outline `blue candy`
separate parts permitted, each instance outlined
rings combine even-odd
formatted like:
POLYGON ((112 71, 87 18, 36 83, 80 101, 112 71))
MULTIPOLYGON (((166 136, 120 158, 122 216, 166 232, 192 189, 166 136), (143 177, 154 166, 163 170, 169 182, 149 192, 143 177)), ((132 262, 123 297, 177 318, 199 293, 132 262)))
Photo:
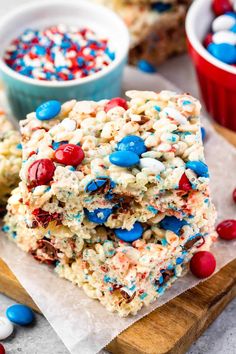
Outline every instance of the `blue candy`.
POLYGON ((108 218, 112 213, 112 209, 106 208, 99 208, 92 211, 85 209, 85 214, 89 221, 99 224, 102 224, 106 222, 108 218))
POLYGON ((234 24, 230 29, 231 32, 236 33, 236 24, 234 24))
POLYGON ((236 18, 236 14, 233 12, 228 12, 223 15, 227 15, 234 18, 235 20, 236 18))
POLYGON ((53 141, 52 144, 52 146, 53 150, 57 150, 61 145, 69 143, 67 142, 69 141, 65 141, 57 142, 53 141))
POLYGON ((201 127, 201 131, 202 141, 205 141, 206 135, 206 129, 203 127, 201 127))
POLYGON ((97 178, 92 180, 87 184, 85 188, 85 192, 94 192, 96 191, 103 186, 110 180, 110 189, 113 189, 115 187, 115 183, 108 177, 97 177, 97 178))
POLYGON ((132 242, 142 237, 143 232, 143 228, 140 222, 135 222, 135 223, 132 229, 130 230, 120 228, 118 229, 114 229, 114 234, 115 232, 116 237, 126 242, 132 242))
POLYGON ((7 309, 6 314, 7 318, 12 322, 16 324, 24 326, 29 325, 33 321, 35 316, 34 315, 33 311, 27 306, 19 304, 16 304, 11 306, 7 309))
POLYGON ((155 73, 157 71, 155 67, 147 61, 145 60, 139 60, 137 64, 138 69, 140 69, 142 71, 149 73, 155 73))
POLYGON ((130 135, 125 137, 117 144, 117 150, 120 151, 131 151, 140 156, 142 153, 146 152, 147 149, 144 143, 144 141, 141 137, 134 135, 130 135))
POLYGON ((155 2, 157 3, 152 4, 152 10, 156 11, 160 13, 170 10, 172 6, 171 4, 159 2, 155 2))
POLYGON ((40 120, 49 120, 55 117, 59 114, 61 110, 61 106, 60 102, 55 100, 50 100, 52 101, 48 101, 40 105, 36 110, 36 118, 40 120))
POLYGON ((230 64, 236 63, 236 48, 234 45, 227 43, 221 43, 217 44, 213 43, 210 43, 207 48, 208 51, 216 58, 221 61, 225 63, 230 64))
POLYGON ((208 167, 204 162, 200 161, 190 161, 186 163, 186 168, 188 168, 195 172, 199 177, 209 177, 208 167))
POLYGON ((139 156, 135 153, 131 151, 117 151, 113 153, 109 156, 109 158, 110 162, 115 165, 122 167, 131 167, 138 164, 139 162, 139 156))
POLYGON ((166 230, 169 230, 173 232, 178 235, 180 235, 180 232, 183 226, 187 224, 188 223, 184 220, 181 220, 177 218, 174 216, 166 216, 160 223, 160 227, 166 230))

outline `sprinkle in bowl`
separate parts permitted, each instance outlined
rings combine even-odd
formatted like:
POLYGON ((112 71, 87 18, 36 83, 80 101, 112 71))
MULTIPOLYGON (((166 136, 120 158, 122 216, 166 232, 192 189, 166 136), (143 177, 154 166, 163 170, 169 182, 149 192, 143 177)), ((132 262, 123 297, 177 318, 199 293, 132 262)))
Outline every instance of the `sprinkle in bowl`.
POLYGON ((110 10, 102 6, 83 0, 71 0, 67 1, 59 0, 53 0, 49 2, 43 1, 31 3, 19 7, 1 20, 0 27, 0 39, 1 43, 0 56, 0 72, 13 114, 19 119, 24 118, 26 114, 36 109, 42 102, 50 100, 57 100, 63 102, 74 98, 80 100, 99 100, 105 98, 111 98, 120 95, 123 70, 127 60, 129 44, 129 36, 127 28, 119 17, 110 10), (26 76, 14 70, 5 62, 4 57, 11 41, 17 38, 27 29, 33 29, 41 31, 51 26, 56 26, 60 24, 82 28, 87 28, 100 36, 108 40, 109 46, 115 54, 114 58, 108 65, 97 72, 95 72, 88 76, 65 81, 64 80, 58 81, 42 80, 26 76))
POLYGON ((212 10, 212 0, 195 0, 191 6, 187 15, 186 22, 186 31, 188 43, 188 48, 194 64, 197 75, 202 96, 204 102, 207 110, 218 123, 228 128, 236 131, 236 115, 235 111, 236 91, 236 67, 232 65, 229 65, 219 60, 209 53, 202 43, 210 28, 215 15, 212 10))

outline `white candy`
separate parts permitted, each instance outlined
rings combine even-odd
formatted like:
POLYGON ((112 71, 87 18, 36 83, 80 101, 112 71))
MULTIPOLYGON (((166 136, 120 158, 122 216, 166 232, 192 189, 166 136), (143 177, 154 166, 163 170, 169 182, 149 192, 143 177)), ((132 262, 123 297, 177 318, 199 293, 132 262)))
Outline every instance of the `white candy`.
POLYGON ((222 15, 218 17, 212 22, 212 28, 213 32, 224 31, 224 30, 228 30, 236 23, 236 19, 231 16, 227 15, 222 15))
POLYGON ((163 163, 156 159, 152 158, 141 158, 140 161, 140 165, 141 169, 145 168, 151 170, 153 173, 158 174, 164 170, 165 170, 165 165, 163 163))
POLYGON ((76 128, 76 121, 72 119, 68 118, 66 118, 61 122, 61 126, 67 131, 74 131, 76 128))
POLYGON ((167 115, 168 116, 174 119, 181 124, 185 124, 187 123, 187 119, 177 110, 175 108, 169 107, 165 107, 167 108, 164 108, 162 112, 166 113, 167 115))
POLYGON ((236 34, 232 32, 228 31, 218 31, 220 32, 216 32, 213 36, 212 39, 214 43, 218 44, 222 43, 226 43, 234 45, 236 44, 236 34))
POLYGON ((5 317, 0 316, 0 340, 3 340, 10 336, 12 333, 14 328, 12 323, 5 317))

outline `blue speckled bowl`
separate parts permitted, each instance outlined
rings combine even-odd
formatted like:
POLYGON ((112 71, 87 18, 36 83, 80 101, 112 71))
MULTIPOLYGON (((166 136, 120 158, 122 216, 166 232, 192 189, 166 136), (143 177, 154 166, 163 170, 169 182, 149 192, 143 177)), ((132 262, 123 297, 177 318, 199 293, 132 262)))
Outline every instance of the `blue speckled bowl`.
POLYGON ((19 119, 24 118, 26 114, 34 110, 43 102, 51 99, 55 99, 63 102, 74 98, 78 100, 99 100, 105 98, 111 98, 120 95, 122 75, 127 59, 129 44, 129 36, 127 28, 122 21, 115 13, 104 7, 85 0, 68 1, 60 0, 50 0, 50 2, 41 1, 19 7, 14 11, 8 14, 0 23, 0 71, 2 78, 13 114, 19 119), (115 60, 105 69, 95 74, 85 78, 62 82, 56 82, 42 81, 29 78, 15 72, 4 63, 3 58, 4 50, 11 41, 27 28, 41 28, 60 23, 88 27, 108 38, 112 49, 116 54, 115 60))

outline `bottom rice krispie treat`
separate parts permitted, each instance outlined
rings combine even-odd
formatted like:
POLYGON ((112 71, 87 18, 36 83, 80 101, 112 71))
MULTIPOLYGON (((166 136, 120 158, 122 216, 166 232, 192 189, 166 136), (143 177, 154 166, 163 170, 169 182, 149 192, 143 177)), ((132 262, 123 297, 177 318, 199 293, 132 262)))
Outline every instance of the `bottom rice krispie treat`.
POLYGON ((181 95, 168 91, 158 93, 145 91, 128 91, 129 102, 119 98, 97 102, 87 101, 70 101, 61 106, 59 102, 50 101, 41 106, 21 123, 23 154, 20 185, 13 192, 9 200, 4 229, 20 248, 33 255, 35 259, 53 266, 60 277, 66 278, 84 289, 88 296, 98 300, 110 311, 116 311, 122 316, 133 314, 156 299, 179 277, 187 271, 189 260, 198 249, 208 249, 217 236, 214 231, 215 211, 209 195, 209 173, 204 158, 199 116, 201 104, 188 94, 181 95))
POLYGON ((14 129, 12 125, 7 118, 5 112, 0 108, 0 210, 5 205, 10 194, 12 189, 16 187, 19 181, 19 173, 21 165, 21 153, 20 134, 14 129))

